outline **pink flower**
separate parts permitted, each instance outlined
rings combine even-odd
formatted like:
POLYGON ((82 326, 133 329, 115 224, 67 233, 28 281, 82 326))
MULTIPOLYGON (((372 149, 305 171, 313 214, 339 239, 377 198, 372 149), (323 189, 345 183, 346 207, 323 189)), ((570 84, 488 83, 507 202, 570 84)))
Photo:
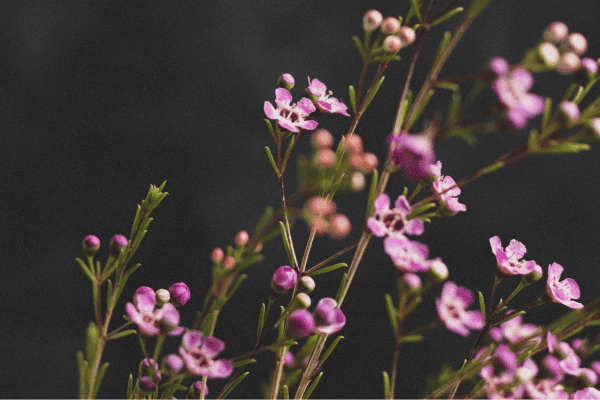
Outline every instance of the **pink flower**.
POLYGON ((535 261, 526 261, 521 259, 526 252, 526 247, 520 242, 514 239, 510 242, 505 251, 501 246, 501 240, 497 235, 489 239, 490 244, 497 261, 497 272, 503 276, 514 275, 526 275, 533 271, 537 272, 540 276, 543 273, 540 266, 535 263, 535 261))
POLYGON ((231 361, 223 359, 219 360, 213 360, 225 347, 224 343, 220 340, 211 336, 205 338, 201 331, 191 330, 182 335, 182 344, 179 348, 180 355, 184 361, 189 372, 196 375, 206 376, 209 378, 227 378, 233 373, 233 367, 231 361))
POLYGON ((570 299, 578 299, 580 296, 580 290, 577 284, 573 279, 568 278, 559 283, 560 277, 563 271, 563 267, 557 263, 554 263, 549 266, 548 271, 547 287, 544 296, 547 302, 554 302, 563 304, 572 309, 579 309, 583 307, 583 304, 576 302, 570 299))
POLYGON ((446 326, 449 330, 466 337, 470 333, 469 329, 481 329, 485 326, 482 314, 478 311, 468 311, 467 309, 471 304, 473 300, 473 295, 468 289, 457 285, 451 281, 447 281, 442 288, 441 297, 436 299, 436 306, 439 318, 446 326))
POLYGON ((170 303, 166 303, 160 308, 155 311, 156 297, 154 292, 150 287, 142 286, 135 291, 134 298, 135 305, 129 302, 125 306, 129 318, 139 327, 141 335, 150 337, 159 335, 159 334, 168 332, 170 336, 175 336, 183 333, 183 327, 178 327, 180 316, 175 307, 170 303))
MULTIPOLYGON (((539 327, 531 323, 522 324, 522 315, 521 315, 503 323, 498 327, 491 328, 489 334, 495 341, 499 341, 505 338, 510 343, 514 343, 526 338, 530 338, 539 331, 539 327)), ((511 310, 506 313, 507 316, 515 311, 511 310)))
POLYGON ((346 322, 345 314, 337 307, 337 303, 334 299, 326 297, 320 300, 316 307, 314 314, 316 326, 315 327, 315 331, 329 334, 337 332, 342 329, 346 322))
POLYGON ((406 216, 411 212, 411 207, 405 196, 399 196, 394 204, 394 208, 390 210, 390 197, 386 194, 382 192, 375 200, 373 205, 376 213, 377 218, 371 216, 366 223, 375 236, 382 237, 386 235, 400 237, 404 237, 404 234, 421 235, 424 230, 424 223, 419 219, 406 220, 406 216))
POLYGON ((506 68, 507 64, 503 58, 498 57, 490 61, 490 68, 499 75, 491 85, 492 90, 496 93, 500 102, 504 105, 507 111, 507 118, 516 129, 523 129, 527 124, 528 119, 532 118, 542 113, 545 105, 545 101, 543 97, 536 94, 528 93, 534 82, 533 77, 529 71, 519 67, 510 70, 506 68), (504 68, 498 68, 503 64, 504 68))
MULTIPOLYGON (((466 211, 466 206, 458 201, 457 197, 461 192, 460 188, 456 185, 455 181, 449 176, 440 176, 437 180, 433 182, 433 189, 438 195, 440 203, 444 203, 448 210, 452 213, 456 213, 462 211, 466 211)), ((432 164, 430 168, 431 171, 432 164)))
POLYGON ((339 113, 346 116, 350 115, 346 112, 347 106, 337 99, 329 96, 332 96, 332 91, 327 92, 326 87, 323 83, 316 79, 311 80, 309 76, 308 80, 309 84, 307 90, 314 98, 314 102, 316 103, 317 107, 321 113, 339 113))
POLYGON ((426 178, 429 173, 429 166, 435 162, 435 156, 431 136, 426 134, 414 135, 402 132, 398 135, 391 134, 388 138, 388 142, 392 160, 397 165, 403 168, 405 176, 412 180, 418 180, 426 178))
POLYGON ((315 120, 304 120, 307 116, 317 109, 308 98, 303 98, 296 104, 290 105, 292 98, 291 94, 287 89, 281 88, 275 89, 276 97, 275 102, 278 108, 274 108, 270 102, 265 101, 264 106, 264 112, 269 119, 277 120, 280 127, 293 132, 299 132, 299 128, 304 129, 311 130, 315 129, 318 124, 315 120))
POLYGON ((424 272, 428 271, 433 261, 427 259, 429 252, 428 247, 424 244, 415 241, 411 241, 404 237, 388 236, 384 241, 384 251, 388 254, 399 271, 408 272, 424 272))

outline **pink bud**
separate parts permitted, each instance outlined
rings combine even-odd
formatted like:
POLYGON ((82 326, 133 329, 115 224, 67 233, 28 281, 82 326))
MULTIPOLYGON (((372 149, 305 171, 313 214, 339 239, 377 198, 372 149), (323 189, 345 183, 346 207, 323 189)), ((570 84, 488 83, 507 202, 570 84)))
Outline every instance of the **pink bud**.
POLYGON ((547 42, 543 42, 538 48, 538 53, 543 61, 547 66, 554 66, 559 62, 560 54, 557 48, 554 44, 547 42))
POLYGON ((211 252, 211 260, 215 263, 216 263, 223 260, 224 254, 223 250, 221 248, 217 247, 211 252))
POLYGON ((329 148, 323 148, 318 151, 317 156, 317 160, 318 164, 322 167, 329 167, 334 165, 335 161, 335 152, 329 148))
POLYGON ((233 257, 229 256, 226 256, 223 261, 223 265, 225 269, 230 270, 235 266, 235 260, 233 257))
POLYGON ((407 26, 403 26, 400 30, 400 39, 401 37, 403 47, 411 45, 415 41, 416 37, 416 35, 413 29, 407 26))
POLYGON ((345 137, 345 145, 348 150, 352 153, 362 153, 363 149, 363 144, 362 139, 359 135, 355 134, 352 134, 345 137))
POLYGON ((398 19, 393 17, 386 17, 383 21, 381 27, 381 32, 386 35, 390 35, 398 33, 400 29, 400 23, 398 19))
POLYGON ((241 231, 237 233, 234 240, 237 245, 242 246, 247 244, 249 240, 249 236, 247 232, 245 231, 241 231))
POLYGON ((381 25, 383 18, 382 14, 378 11, 373 9, 364 14, 363 21, 363 29, 367 32, 371 32, 378 28, 381 25))
POLYGON ((572 52, 565 52, 560 58, 556 68, 558 73, 565 75, 573 74, 575 72, 581 67, 581 61, 578 55, 572 52))
POLYGON ((567 37, 568 33, 568 29, 567 25, 559 21, 555 21, 548 26, 544 31, 542 36, 544 40, 553 43, 560 43, 564 41, 567 37))
POLYGON ((331 147, 333 145, 334 139, 331 133, 326 129, 320 128, 315 130, 311 137, 311 143, 314 147, 327 148, 331 147))
POLYGON ((335 214, 331 220, 331 229, 330 233, 333 238, 338 239, 342 239, 348 236, 351 230, 351 223, 349 219, 345 215, 341 214, 335 214))
POLYGON ((393 35, 390 35, 385 38, 383 42, 383 49, 388 53, 395 53, 399 51, 402 47, 402 43, 401 39, 397 36, 393 35))
POLYGON ((308 201, 308 206, 311 213, 316 216, 325 216, 331 214, 335 212, 337 207, 333 201, 329 201, 322 197, 316 196, 312 196, 308 201))
POLYGON ((582 34, 578 33, 571 33, 568 37, 565 46, 566 51, 571 51, 578 55, 584 54, 587 50, 587 40, 582 34))

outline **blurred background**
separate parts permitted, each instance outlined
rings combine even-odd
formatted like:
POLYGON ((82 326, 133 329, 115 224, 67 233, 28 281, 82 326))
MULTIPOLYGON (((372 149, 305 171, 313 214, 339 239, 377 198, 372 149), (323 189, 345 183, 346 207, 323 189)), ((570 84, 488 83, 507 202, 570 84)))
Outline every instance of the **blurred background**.
MULTIPOLYGON (((348 105, 347 85, 357 85, 362 63, 350 37, 362 34, 362 15, 375 7, 385 16, 406 15, 409 2, 343 0, 178 2, 31 1, 0 2, 0 221, 0 253, 2 306, 0 353, 4 362, 0 376, 3 397, 77 397, 76 351, 84 348, 85 328, 93 317, 90 282, 73 259, 83 256, 81 240, 90 233, 101 238, 100 261, 105 259, 111 236, 118 233, 129 236, 137 205, 145 198, 149 185, 165 182, 169 195, 154 212, 154 221, 132 262, 143 264, 129 281, 111 326, 119 327, 124 306, 138 286, 165 288, 184 280, 192 290, 192 299, 182 310, 182 325, 191 324, 210 284, 210 250, 228 246, 240 229, 252 232, 266 205, 279 206, 278 184, 263 149, 273 141, 264 124, 263 101, 273 101, 277 76, 288 72, 296 78, 295 99, 300 97, 308 76, 319 79, 348 105)), ((594 144, 592 150, 578 155, 528 158, 464 187, 460 199, 469 210, 453 218, 433 221, 419 240, 430 246, 430 257, 441 256, 449 268, 451 280, 489 297, 496 263, 487 240, 497 234, 506 246, 513 237, 527 245, 526 259, 534 259, 545 269, 556 261, 579 283, 584 304, 597 297, 600 274, 598 253, 600 146, 594 144)), ((383 396, 381 370, 391 371, 393 339, 384 306, 384 293, 394 293, 394 268, 377 237, 370 244, 344 305, 348 323, 340 333, 345 337, 323 367, 324 375, 313 398, 373 398, 383 396)), ((544 28, 556 19, 588 37, 590 58, 600 57, 600 35, 597 22, 600 2, 590 0, 497 0, 475 21, 451 57, 440 76, 477 73, 492 56, 503 56, 513 63, 537 43, 544 28)), ((221 357, 234 357, 252 349, 261 302, 267 302, 271 274, 287 260, 279 239, 264 245, 265 260, 248 271, 249 277, 223 312, 214 334, 228 345, 221 357)), ((447 361, 458 369, 475 339, 440 330, 427 333, 425 342, 402 347, 397 397, 412 398, 421 395, 427 377, 447 361)), ((385 157, 385 139, 391 130, 412 47, 387 69, 385 82, 357 129, 366 150, 385 157)), ((461 179, 527 139, 525 133, 481 135, 475 148, 455 140, 438 143, 436 150, 445 174, 461 179)), ((142 354, 134 335, 108 344, 103 360, 110 364, 98 397, 124 398, 129 373, 136 375, 142 354)), ((317 241, 309 263, 313 265, 359 238, 367 193, 338 198, 338 211, 350 216, 354 229, 349 238, 338 242, 325 237, 317 241)), ((411 88, 418 90, 445 30, 453 30, 459 18, 432 30, 419 61, 411 88)), ((232 397, 256 398, 272 356, 264 354, 232 397)), ((538 80, 532 91, 559 99, 570 79, 552 74, 538 80)), ((408 327, 429 322, 434 316, 439 287, 427 295, 408 327)), ((350 119, 337 114, 318 120, 338 141, 349 127, 350 119)), ((340 270, 318 279, 313 301, 336 293, 340 270)), ((550 304, 527 313, 527 322, 546 323, 567 308, 550 304)), ((514 299, 517 307, 539 297, 545 285, 542 281, 514 299)), ((447 93, 440 89, 424 115, 447 110, 447 93)), ((309 230, 299 222, 293 232, 297 248, 303 250, 309 230)), ((393 199, 401 193, 406 182, 398 173, 386 189, 393 199)), ((210 395, 217 395, 224 381, 209 381, 210 395)), ((295 186, 294 163, 287 173, 289 191, 295 186)), ((518 282, 516 278, 503 286, 500 295, 506 296, 518 282)), ((306 154, 310 148, 307 135, 296 150, 306 154)), ((175 352, 179 340, 173 340, 166 348, 175 352)))

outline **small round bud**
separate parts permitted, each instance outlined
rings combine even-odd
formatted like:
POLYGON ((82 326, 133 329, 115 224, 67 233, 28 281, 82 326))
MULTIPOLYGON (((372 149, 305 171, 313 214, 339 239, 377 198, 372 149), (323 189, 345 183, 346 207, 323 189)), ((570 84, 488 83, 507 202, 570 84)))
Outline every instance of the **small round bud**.
POLYGON ((581 61, 578 55, 572 52, 567 52, 562 54, 560 58, 556 67, 558 72, 561 74, 566 75, 572 74, 579 70, 581 66, 581 61))
POLYGON ((400 31, 399 35, 401 39, 402 43, 402 47, 405 47, 410 45, 415 42, 416 36, 416 35, 413 29, 407 26, 400 27, 400 31))
POLYGON ((291 75, 287 73, 283 73, 279 78, 277 84, 278 88, 283 88, 287 90, 291 90, 294 86, 295 85, 295 81, 292 75, 291 75))
POLYGON ((140 392, 144 395, 148 395, 150 394, 156 389, 157 385, 152 379, 152 378, 148 376, 144 376, 139 378, 138 385, 140 392))
POLYGON ((568 37, 566 42, 564 44, 565 51, 569 51, 573 52, 578 55, 584 54, 587 50, 587 40, 582 34, 578 33, 571 33, 568 37))
POLYGON ((329 148, 333 145, 334 141, 333 135, 326 129, 320 128, 316 129, 311 136, 311 143, 314 147, 323 148, 329 148))
POLYGON ((355 192, 359 192, 363 190, 365 188, 366 184, 366 179, 363 173, 358 171, 353 173, 352 174, 350 180, 351 185, 351 189, 355 192))
POLYGON ((335 152, 329 148, 322 148, 317 152, 317 156, 316 161, 318 165, 325 168, 333 166, 335 162, 336 157, 335 156, 335 152))
POLYGON ((501 76, 507 74, 510 69, 510 66, 506 59, 505 59, 501 57, 493 57, 488 63, 488 67, 491 72, 495 75, 497 76, 501 76))
POLYGON ((201 397, 202 390, 203 386, 204 386, 204 396, 208 396, 208 386, 202 384, 204 383, 200 380, 192 384, 189 391, 189 398, 194 399, 200 399, 201 397))
POLYGON ((309 294, 310 293, 314 290, 315 286, 315 282, 313 278, 309 276, 304 276, 300 278, 299 289, 298 289, 300 292, 309 294))
POLYGON ((286 336, 291 337, 306 337, 312 334, 315 327, 315 321, 313 315, 308 311, 304 309, 300 309, 293 312, 288 319, 286 327, 286 336))
POLYGON ((563 101, 559 104, 559 108, 561 112, 566 119, 566 123, 569 125, 575 122, 579 119, 580 113, 578 105, 576 103, 569 101, 563 101))
POLYGON ((164 363, 165 367, 171 371, 171 372, 176 373, 180 372, 184 367, 184 362, 180 356, 176 354, 173 353, 168 355, 164 358, 164 363))
POLYGON ((400 23, 398 19, 393 17, 386 17, 383 21, 381 25, 381 32, 386 35, 390 35, 397 34, 400 30, 400 23))
POLYGON ((93 257, 100 247, 100 242, 99 238, 93 235, 89 235, 84 238, 83 242, 83 246, 84 252, 87 257, 93 257))
POLYGON ((123 249, 127 246, 128 242, 128 240, 122 235, 114 235, 110 243, 110 256, 113 257, 119 257, 120 254, 123 249))
POLYGON ((363 152, 363 142, 361 137, 357 134, 353 134, 345 137, 345 142, 344 142, 346 149, 348 149, 351 153, 360 154, 363 152))
POLYGON ((362 154, 362 168, 366 171, 370 172, 378 167, 378 157, 373 153, 367 152, 362 154))
POLYGON ((235 266, 235 260, 233 257, 229 256, 228 256, 223 259, 223 267, 228 270, 230 270, 234 268, 235 266))
POLYGON ((546 41, 557 44, 562 42, 567 39, 568 33, 568 29, 567 25, 559 21, 555 21, 548 26, 544 31, 542 35, 543 39, 546 41))
POLYGON ((242 230, 236 234, 234 241, 238 246, 242 246, 247 244, 249 240, 249 236, 247 232, 242 230))
POLYGON ((273 275, 271 282, 271 287, 273 291, 279 296, 283 295, 293 288, 296 284, 298 276, 297 271, 289 266, 285 265, 278 268, 273 275))
POLYGON ((364 14, 363 21, 363 29, 367 32, 371 32, 378 28, 381 24, 383 20, 383 15, 378 11, 373 9, 364 14))
POLYGON ((538 54, 543 63, 547 66, 552 67, 556 66, 560 58, 560 54, 558 49, 554 44, 547 42, 543 42, 538 47, 538 54))
POLYGON ((294 364, 295 360, 295 358, 293 354, 289 351, 288 351, 285 356, 284 361, 285 366, 290 366, 294 364))
POLYGON ((385 38, 383 42, 383 49, 388 53, 395 53, 399 51, 402 47, 402 43, 401 39, 397 36, 393 35, 390 35, 385 38))
POLYGON ((409 292, 413 293, 417 292, 421 289, 422 285, 421 279, 417 274, 413 273, 407 273, 403 274, 402 279, 409 292))
POLYGON ((583 69, 589 73, 590 75, 595 76, 598 72, 598 63, 594 60, 592 58, 586 57, 581 60, 583 69))
POLYGON ((348 236, 351 230, 351 223, 347 216, 340 214, 334 214, 331 220, 330 227, 330 235, 335 239, 342 239, 348 236))
POLYGON ((215 263, 222 261, 224 257, 224 253, 222 249, 218 247, 217 246, 211 253, 211 260, 215 263))
POLYGON ((311 305, 311 299, 309 295, 305 293, 298 293, 293 300, 291 307, 292 310, 302 309, 306 309, 310 307, 311 305))
POLYGON ((263 244, 261 243, 257 243, 254 248, 254 252, 257 254, 261 252, 263 249, 263 244))
POLYGON ((317 196, 313 196, 307 201, 308 208, 311 213, 316 216, 326 216, 331 214, 335 212, 337 207, 333 201, 329 201, 325 198, 317 196))
POLYGON ((171 297, 171 301, 176 307, 183 306, 190 298, 191 294, 189 289, 187 285, 183 282, 173 284, 169 289, 169 292, 171 297))
POLYGON ((430 267, 428 272, 431 277, 437 282, 441 282, 447 279, 449 274, 448 268, 447 268, 446 264, 442 261, 440 257, 437 257, 431 260, 430 267))
POLYGON ((161 306, 166 303, 169 302, 170 298, 171 297, 169 292, 165 289, 158 289, 155 293, 157 302, 157 306, 161 306))

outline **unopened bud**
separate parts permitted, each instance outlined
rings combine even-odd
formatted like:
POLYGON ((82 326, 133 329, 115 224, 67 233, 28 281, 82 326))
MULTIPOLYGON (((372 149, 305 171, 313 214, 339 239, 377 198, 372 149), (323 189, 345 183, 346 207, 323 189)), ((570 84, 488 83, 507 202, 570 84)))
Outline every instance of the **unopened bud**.
POLYGON ((155 293, 157 306, 161 306, 166 303, 169 302, 171 296, 170 295, 169 291, 165 289, 158 289, 155 293))
POLYGON ((400 27, 400 31, 399 35, 402 41, 402 46, 405 47, 410 45, 415 42, 416 36, 416 35, 413 29, 407 26, 400 27))
POLYGON ((363 21, 363 29, 367 32, 371 32, 378 28, 381 25, 383 18, 382 14, 378 11, 373 9, 364 14, 363 21))
POLYGON ((128 242, 128 240, 122 235, 114 235, 110 243, 110 256, 113 257, 119 257, 120 254, 123 249, 127 246, 128 242))
POLYGON ((279 78, 277 84, 278 88, 283 88, 287 90, 291 90, 294 86, 295 85, 295 81, 292 75, 291 75, 287 73, 283 73, 279 78))
POLYGON ((366 152, 368 153, 363 153, 362 158, 362 168, 366 171, 370 172, 377 168, 378 166, 378 158, 374 153, 366 152))
POLYGON ((565 51, 570 51, 576 54, 581 56, 583 54, 587 51, 587 40, 582 34, 578 33, 571 33, 568 37, 566 42, 564 43, 564 47, 565 51))
POLYGON ((183 369, 184 367, 184 362, 181 357, 176 354, 173 353, 166 356, 163 361, 166 368, 170 370, 172 372, 177 373, 183 369))
POLYGON ((318 128, 311 136, 311 143, 314 147, 323 148, 329 148, 333 145, 334 139, 332 134, 326 129, 318 128))
POLYGON ((361 154, 363 151, 363 143, 362 139, 359 135, 354 133, 355 134, 348 135, 345 137, 345 141, 344 144, 346 148, 347 149, 352 153, 356 153, 361 154))
POLYGON ((223 250, 221 248, 217 247, 211 252, 211 260, 215 263, 219 262, 223 260, 224 254, 223 250))
POLYGON ((191 294, 189 289, 187 285, 183 282, 179 282, 172 285, 169 289, 170 296, 171 298, 171 302, 177 307, 184 305, 190 298, 191 294))
POLYGON ((100 242, 99 238, 93 235, 89 235, 84 238, 83 242, 83 246, 84 252, 87 257, 93 257, 100 247, 100 242))
POLYGON ((386 35, 391 35, 396 34, 399 32, 400 28, 400 23, 398 19, 393 17, 386 17, 383 21, 381 25, 381 32, 386 35))
POLYGON ((302 276, 304 277, 300 278, 299 287, 298 289, 300 292, 309 294, 310 293, 314 290, 315 286, 315 282, 313 278, 309 276, 302 276))
POLYGON ((330 235, 335 239, 342 239, 348 236, 351 230, 351 223, 347 216, 343 214, 334 214, 331 220, 330 227, 330 235))
POLYGON ((556 67, 558 72, 561 74, 566 75, 572 74, 579 70, 581 66, 581 61, 578 55, 572 52, 567 52, 562 54, 556 67))
POLYGON ((538 47, 538 54, 543 63, 547 66, 552 67, 556 66, 560 58, 560 54, 558 49, 554 44, 547 42, 543 42, 538 47))
POLYGON ((553 43, 557 44, 562 42, 567 39, 568 33, 568 29, 567 25, 559 21, 555 21, 548 26, 544 31, 542 36, 544 40, 553 43))
POLYGON ((317 157, 316 161, 320 167, 324 167, 325 168, 333 166, 335 163, 335 152, 329 148, 321 148, 317 153, 317 157))
POLYGON ((285 265, 278 268, 273 275, 271 282, 271 289, 278 297, 283 295, 293 288, 296 284, 298 276, 297 271, 289 266, 285 265))
POLYGON ((208 387, 200 380, 192 384, 189 391, 189 398, 194 399, 200 399, 203 387, 204 387, 204 396, 208 396, 208 387))
POLYGON ((300 309, 293 312, 288 319, 286 326, 286 337, 306 337, 312 334, 316 324, 313 315, 308 311, 304 309, 300 309))
POLYGON ((247 244, 249 240, 249 236, 247 232, 245 231, 241 231, 237 233, 234 240, 235 242, 238 246, 242 246, 247 244))
POLYGON ((584 69, 589 75, 594 76, 598 73, 598 63, 594 59, 587 57, 586 57, 581 60, 583 69, 584 69))
POLYGON ((436 257, 431 261, 428 273, 434 280, 437 283, 441 282, 447 279, 449 272, 447 267, 440 257, 436 257))
POLYGON ((414 293, 419 291, 421 289, 422 285, 421 279, 417 274, 413 273, 407 273, 403 274, 402 279, 406 287, 410 293, 414 293))
POLYGON ((390 35, 385 38, 383 42, 383 49, 388 53, 395 53, 399 51, 402 47, 402 43, 401 39, 397 36, 393 35, 390 35))
POLYGON ((559 108, 562 114, 566 119, 567 125, 571 125, 579 119, 580 113, 578 105, 576 103, 569 101, 563 101, 559 104, 559 108))
POLYGON ((366 184, 366 179, 363 173, 358 171, 353 173, 352 174, 350 179, 351 185, 351 189, 356 192, 360 192, 361 191, 365 188, 366 184))
POLYGON ((235 260, 233 257, 229 256, 228 256, 223 259, 223 267, 228 270, 230 270, 234 268, 235 266, 235 260))

